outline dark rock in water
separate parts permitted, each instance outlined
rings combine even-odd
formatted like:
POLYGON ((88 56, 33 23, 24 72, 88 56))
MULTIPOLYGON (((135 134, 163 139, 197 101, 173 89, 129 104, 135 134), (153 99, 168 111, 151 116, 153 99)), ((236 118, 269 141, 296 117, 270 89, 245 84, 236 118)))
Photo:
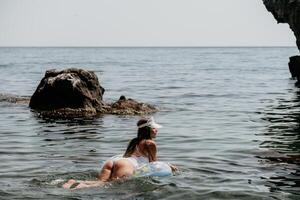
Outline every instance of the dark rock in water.
POLYGON ((87 117, 95 116, 101 114, 113 114, 126 115, 147 114, 159 111, 153 106, 138 102, 132 99, 128 99, 124 96, 121 96, 119 100, 112 104, 108 104, 103 101, 104 88, 99 83, 97 76, 93 72, 80 69, 71 68, 60 71, 52 70, 47 71, 30 100, 29 107, 38 111, 43 117, 56 118, 64 118, 87 117))
POLYGON ((120 96, 119 100, 111 104, 110 105, 108 111, 111 114, 133 115, 137 115, 148 114, 158 111, 158 109, 151 105, 143 103, 138 102, 130 98, 128 100, 124 95, 120 96))
POLYGON ((300 56, 292 56, 291 58, 290 56, 289 69, 292 76, 292 78, 297 78, 297 79, 299 83, 300 77, 300 56))
POLYGON ((291 57, 290 58, 289 67, 291 75, 292 75, 292 78, 296 78, 297 80, 298 81, 294 84, 298 87, 300 87, 300 56, 293 56, 291 57))
POLYGON ((29 105, 32 109, 43 111, 48 111, 52 113, 61 113, 58 115, 77 115, 78 111, 81 113, 86 113, 83 115, 94 115, 98 112, 100 112, 104 104, 102 100, 103 98, 103 94, 105 90, 100 85, 97 77, 94 72, 92 72, 80 69, 70 68, 72 69, 68 69, 60 71, 52 70, 48 70, 35 91, 31 98, 29 105))
POLYGON ((296 37, 296 41, 298 49, 300 50, 300 0, 262 0, 265 5, 268 11, 271 12, 278 23, 288 23, 291 29, 294 33, 296 37))

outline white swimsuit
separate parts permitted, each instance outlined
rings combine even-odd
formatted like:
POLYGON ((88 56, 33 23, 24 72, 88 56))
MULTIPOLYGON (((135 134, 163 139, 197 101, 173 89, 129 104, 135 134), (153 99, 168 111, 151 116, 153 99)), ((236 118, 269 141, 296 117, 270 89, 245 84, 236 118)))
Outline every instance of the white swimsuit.
POLYGON ((150 163, 149 162, 148 158, 142 156, 136 157, 138 156, 130 156, 132 157, 128 157, 124 159, 128 159, 133 165, 135 169, 137 169, 145 165, 146 164, 150 163))
POLYGON ((128 160, 132 164, 135 169, 137 169, 149 163, 148 158, 142 156, 136 157, 138 156, 124 157, 122 156, 124 155, 116 155, 109 159, 113 161, 113 162, 124 159, 128 160))
POLYGON ((133 177, 137 177, 154 176, 168 176, 172 175, 172 171, 170 167, 167 163, 157 161, 153 162, 149 162, 147 158, 142 156, 136 157, 138 156, 124 157, 122 156, 124 155, 118 155, 113 157, 109 160, 115 161, 125 159, 129 161, 133 165, 134 169, 133 177))

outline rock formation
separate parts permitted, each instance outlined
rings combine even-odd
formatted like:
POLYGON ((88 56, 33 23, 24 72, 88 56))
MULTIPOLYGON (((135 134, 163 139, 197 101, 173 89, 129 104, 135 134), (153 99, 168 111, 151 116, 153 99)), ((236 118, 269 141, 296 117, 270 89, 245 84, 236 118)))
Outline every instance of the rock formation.
MULTIPOLYGON (((300 50, 300 0, 262 0, 265 5, 268 11, 271 12, 278 23, 288 23, 296 38, 296 44, 299 50, 300 50)), ((299 83, 300 79, 300 56, 294 56, 290 58, 289 68, 292 75, 292 76, 297 78, 298 82, 297 84, 299 83)))
POLYGON ((101 86, 95 73, 93 72, 80 69, 71 68, 60 71, 52 70, 48 70, 35 91, 30 100, 29 107, 37 111, 44 117, 58 118, 89 117, 107 113, 112 114, 124 114, 128 115, 141 114, 148 114, 157 111, 157 109, 150 105, 138 102, 132 99, 128 99, 124 96, 121 96, 117 102, 111 104, 103 102, 103 97, 105 89, 101 86))
POLYGON ((107 111, 108 112, 111 114, 117 114, 130 115, 134 115, 149 114, 158 111, 154 106, 147 104, 138 102, 132 99, 126 99, 126 97, 122 95, 123 96, 120 96, 119 100, 111 104, 109 104, 107 111))
POLYGON ((291 29, 294 33, 296 37, 296 41, 298 49, 300 49, 300 0, 263 0, 264 3, 268 11, 271 12, 278 23, 288 23, 291 29))
POLYGON ((30 97, 26 96, 17 96, 6 94, 4 94, 0 93, 0 102, 6 102, 18 104, 24 105, 28 105, 29 101, 30 101, 30 97))
POLYGON ((97 111, 101 109, 103 104, 102 99, 103 94, 104 90, 100 85, 97 76, 92 72, 87 71, 79 69, 74 69, 73 68, 60 71, 52 70, 48 70, 35 91, 31 98, 29 105, 32 109, 35 109, 41 111, 58 111, 58 113, 64 113, 61 115, 70 115, 75 114, 76 116, 78 110, 85 115, 96 115, 97 111))

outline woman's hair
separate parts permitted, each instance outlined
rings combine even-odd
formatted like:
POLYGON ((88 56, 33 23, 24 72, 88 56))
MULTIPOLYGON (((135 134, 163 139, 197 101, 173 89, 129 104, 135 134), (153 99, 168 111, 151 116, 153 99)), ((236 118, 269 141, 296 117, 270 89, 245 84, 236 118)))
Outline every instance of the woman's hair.
MULTIPOLYGON (((131 155, 134 151, 137 145, 143 140, 147 139, 151 139, 150 132, 151 132, 151 128, 148 126, 144 126, 146 127, 138 128, 137 135, 137 137, 133 138, 129 143, 127 147, 126 151, 124 155, 124 157, 130 157, 131 155)), ((148 122, 148 119, 140 119, 137 123, 137 125, 138 127, 148 122)))

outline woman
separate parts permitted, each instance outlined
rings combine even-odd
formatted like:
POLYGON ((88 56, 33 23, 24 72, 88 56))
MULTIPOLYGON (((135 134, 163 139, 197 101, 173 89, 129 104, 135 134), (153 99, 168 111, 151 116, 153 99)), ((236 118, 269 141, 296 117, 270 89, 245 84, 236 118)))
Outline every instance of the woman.
MULTIPOLYGON (((100 186, 106 182, 112 180, 125 177, 129 177, 133 175, 136 170, 141 166, 149 162, 153 162, 157 160, 157 148, 156 144, 153 140, 157 135, 157 129, 161 127, 161 125, 157 124, 152 117, 147 119, 140 119, 137 124, 138 128, 137 137, 130 141, 123 157, 119 157, 113 158, 105 162, 98 176, 99 181, 84 181, 79 183, 72 179, 67 182, 63 187, 66 188, 80 188, 100 186)), ((176 171, 178 169, 170 164, 172 171, 176 171)))

